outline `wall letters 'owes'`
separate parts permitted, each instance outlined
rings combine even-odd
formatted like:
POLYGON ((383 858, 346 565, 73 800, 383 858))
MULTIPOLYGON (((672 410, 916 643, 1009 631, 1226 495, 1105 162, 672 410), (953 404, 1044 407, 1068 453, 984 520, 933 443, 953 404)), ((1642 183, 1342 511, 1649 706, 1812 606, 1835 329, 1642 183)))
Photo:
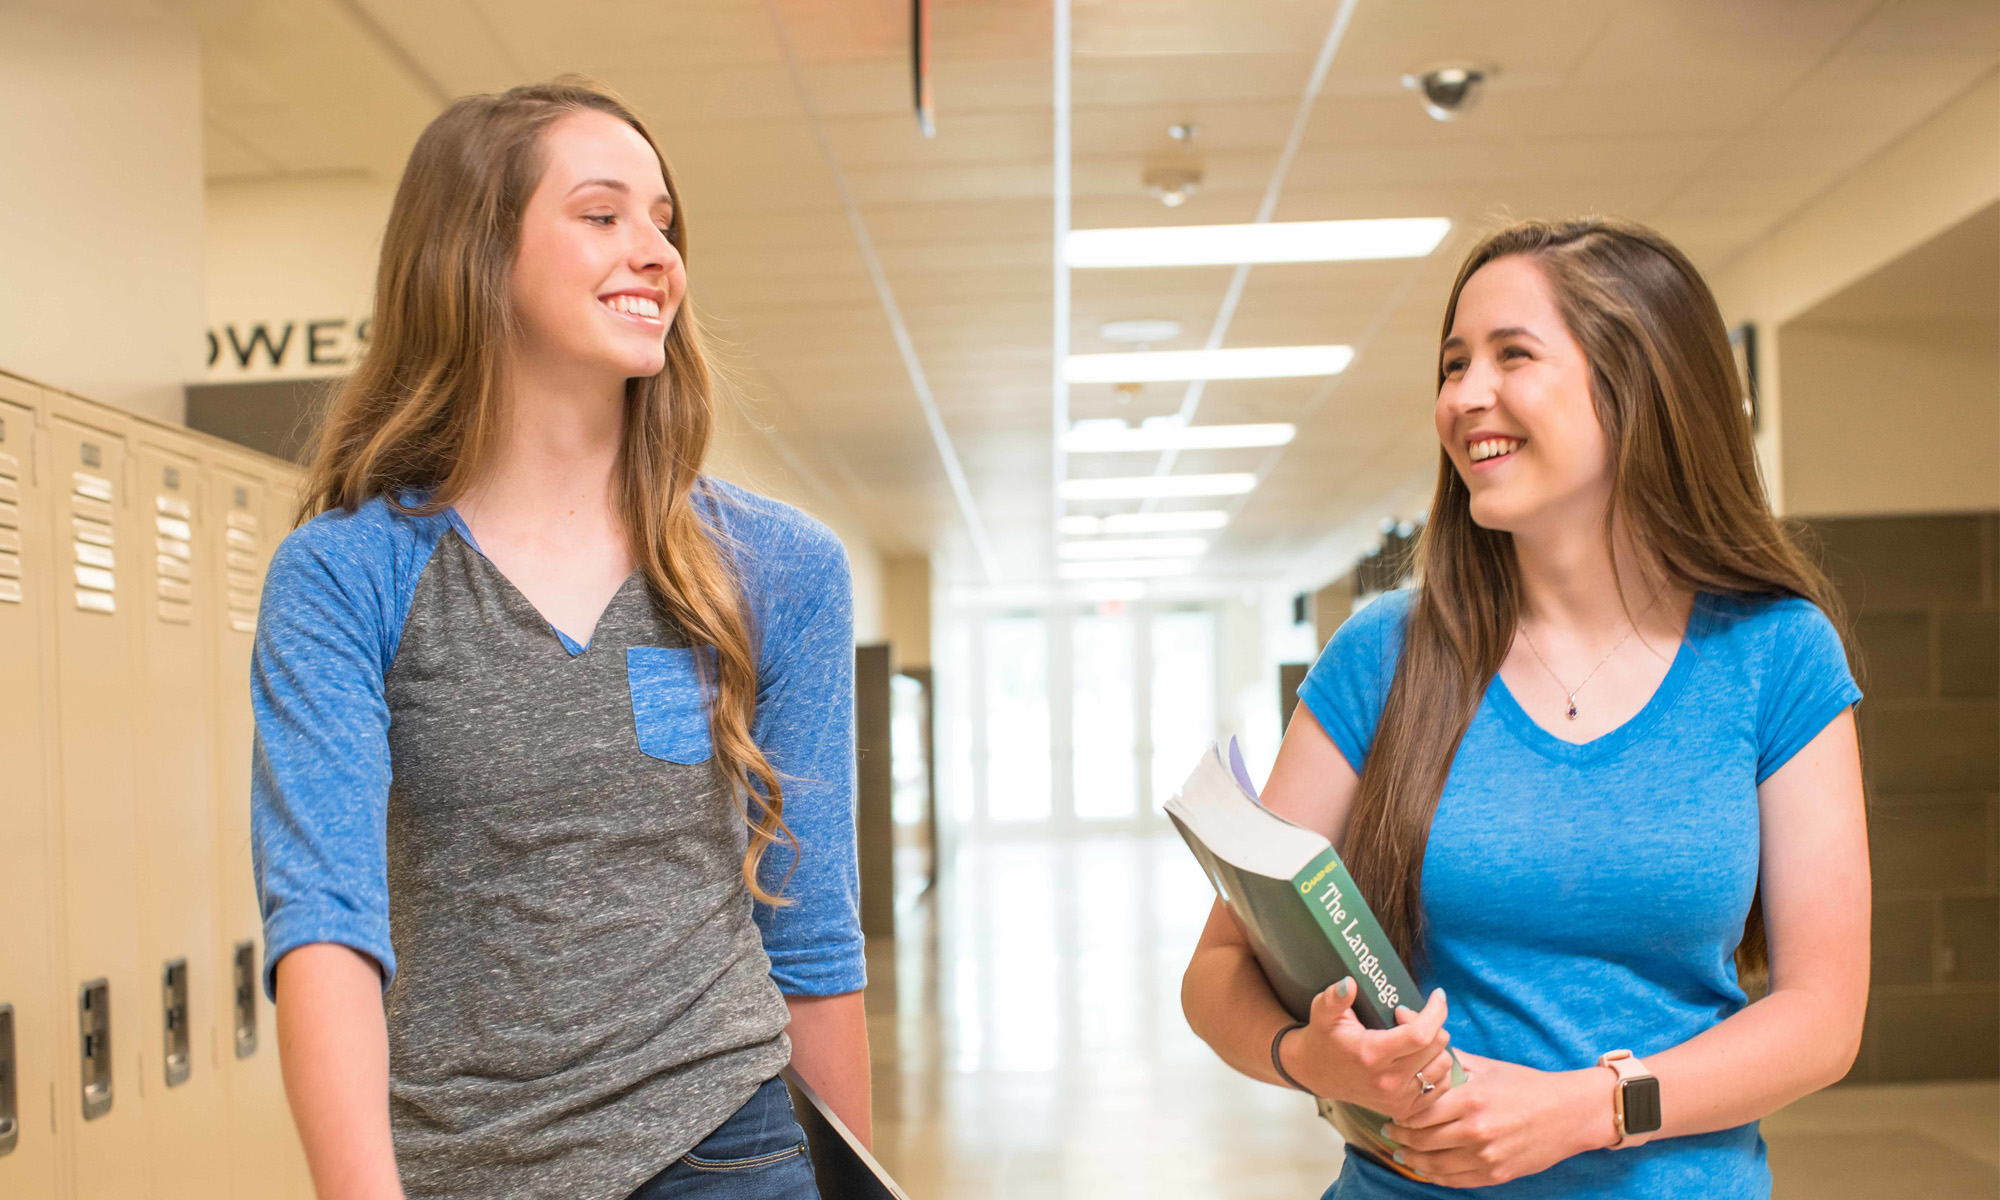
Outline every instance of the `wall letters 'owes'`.
POLYGON ((207 330, 207 367, 248 371, 257 368, 335 368, 353 365, 367 344, 370 322, 366 317, 356 320, 345 319, 289 320, 281 324, 262 321, 248 324, 227 323, 207 330))

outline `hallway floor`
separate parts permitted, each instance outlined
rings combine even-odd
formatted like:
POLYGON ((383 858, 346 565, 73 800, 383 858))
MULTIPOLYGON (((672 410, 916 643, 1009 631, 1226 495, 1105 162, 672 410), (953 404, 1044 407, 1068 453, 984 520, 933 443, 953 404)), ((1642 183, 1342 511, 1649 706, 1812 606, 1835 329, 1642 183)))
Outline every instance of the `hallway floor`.
MULTIPOLYGON (((1180 975, 1209 907, 1211 891, 1182 844, 1171 834, 974 841, 960 846, 947 886, 905 910, 897 943, 871 948, 870 1026, 875 1056, 876 1154, 913 1200, 1101 1200, 1129 1196, 1160 1200, 1313 1200, 1338 1173, 1342 1147, 1304 1098, 1241 1077, 1223 1065, 1187 1028, 1177 1003, 1180 975)), ((1843 1087, 1807 1099, 1766 1120, 1778 1200, 1908 1197, 2000 1200, 2000 1083, 1843 1087)))

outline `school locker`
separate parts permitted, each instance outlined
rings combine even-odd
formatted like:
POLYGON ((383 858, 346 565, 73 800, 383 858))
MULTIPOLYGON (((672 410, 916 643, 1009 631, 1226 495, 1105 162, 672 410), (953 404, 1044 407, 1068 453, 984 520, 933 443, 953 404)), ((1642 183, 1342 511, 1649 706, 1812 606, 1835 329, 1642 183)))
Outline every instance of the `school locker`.
POLYGON ((60 1049, 73 1045, 68 1014, 60 1003, 56 948, 50 935, 57 915, 52 792, 47 763, 50 729, 43 703, 49 654, 51 578, 56 570, 48 535, 52 507, 46 465, 37 461, 37 408, 43 402, 39 389, 0 374, 0 830, 0 917, 6 949, 0 956, 0 1197, 55 1197, 65 1162, 59 1136, 69 1133, 69 1110, 56 1102, 60 1049))
POLYGON ((69 1172, 75 1200, 128 1200, 149 1195, 144 1100, 159 1085, 147 1079, 145 1022, 156 1013, 157 979, 142 964, 138 920, 140 863, 134 769, 135 621, 140 609, 140 549, 126 431, 132 422, 104 410, 57 396, 48 419, 48 522, 57 565, 51 595, 55 629, 54 681, 62 954, 71 1021, 57 1107, 70 1107, 73 1121, 69 1172))
POLYGON ((278 1058, 274 1010, 264 994, 262 925, 253 885, 250 846, 250 779, 254 737, 249 697, 250 657, 264 575, 272 550, 290 526, 291 470, 249 457, 213 448, 207 456, 207 571, 216 600, 209 619, 213 630, 216 772, 215 796, 217 952, 230 977, 226 991, 214 1006, 223 1031, 229 1153, 233 1177, 231 1194, 239 1200, 310 1199, 312 1188, 284 1093, 278 1058))
POLYGON ((148 1162, 154 1200, 210 1200, 228 1194, 228 1158, 224 1151, 222 1050, 212 997, 228 985, 219 970, 215 935, 213 665, 209 642, 214 586, 203 570, 207 554, 202 472, 194 439, 163 430, 135 430, 132 508, 139 529, 133 545, 134 621, 140 631, 140 684, 135 694, 141 965, 154 983, 151 993, 134 998, 145 1040, 148 1162))

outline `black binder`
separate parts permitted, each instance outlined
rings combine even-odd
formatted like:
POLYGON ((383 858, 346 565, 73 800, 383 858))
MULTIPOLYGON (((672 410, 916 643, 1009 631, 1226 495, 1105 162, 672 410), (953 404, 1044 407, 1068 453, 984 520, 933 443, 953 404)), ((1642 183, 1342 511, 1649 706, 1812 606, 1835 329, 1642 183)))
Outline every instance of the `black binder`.
POLYGON ((817 1184, 823 1200, 909 1200, 905 1193, 808 1085, 788 1066, 781 1073, 791 1093, 797 1118, 806 1135, 817 1184))

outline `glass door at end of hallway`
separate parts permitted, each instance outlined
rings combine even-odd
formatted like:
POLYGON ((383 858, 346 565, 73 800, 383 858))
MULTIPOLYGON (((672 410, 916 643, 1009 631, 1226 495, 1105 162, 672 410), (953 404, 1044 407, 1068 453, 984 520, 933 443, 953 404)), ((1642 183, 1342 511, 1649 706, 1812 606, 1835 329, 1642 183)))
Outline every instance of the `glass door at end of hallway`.
POLYGON ((953 817, 970 830, 993 831, 1158 829, 1165 825, 1162 809, 1219 725, 1217 614, 1207 606, 1084 612, 1058 610, 967 614, 952 620, 945 637, 946 678, 940 678, 942 779, 953 817))

